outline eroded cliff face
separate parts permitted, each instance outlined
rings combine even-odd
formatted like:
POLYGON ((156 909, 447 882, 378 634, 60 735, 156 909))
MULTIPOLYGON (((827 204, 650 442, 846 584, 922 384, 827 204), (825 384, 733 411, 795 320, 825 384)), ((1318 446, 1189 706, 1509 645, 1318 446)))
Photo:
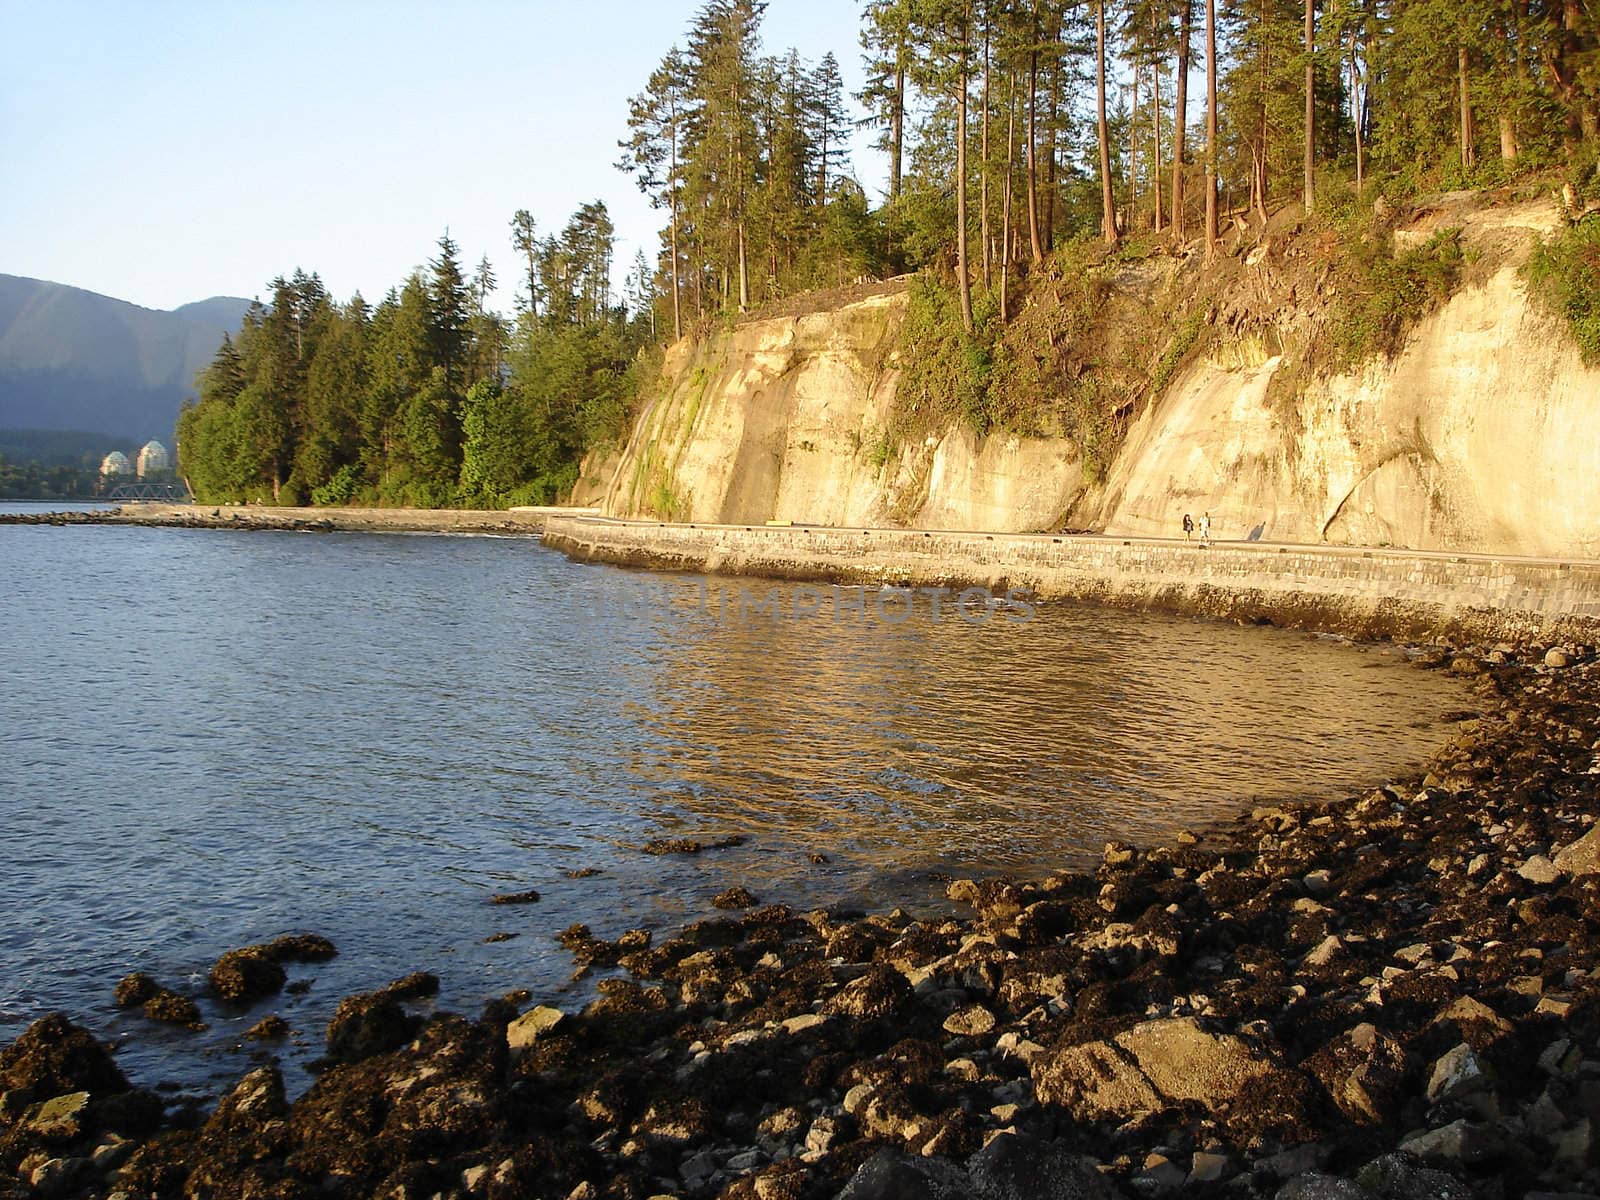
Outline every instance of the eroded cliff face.
POLYGON ((1060 519, 1082 490, 1076 457, 1064 442, 1010 437, 979 439, 959 428, 910 447, 894 444, 888 432, 899 374, 897 346, 908 298, 902 287, 823 313, 747 321, 702 341, 686 339, 668 350, 656 399, 640 416, 603 502, 608 515, 747 525, 774 520, 837 525, 975 528, 1012 531, 1042 528, 1060 519))
POLYGON ((1421 240, 1443 225, 1460 225, 1472 264, 1467 283, 1413 331, 1398 356, 1310 386, 1288 400, 1271 396, 1280 358, 1234 352, 1219 338, 1138 412, 1102 480, 1088 480, 1071 441, 996 435, 982 440, 956 427, 914 445, 896 445, 888 435, 899 373, 897 347, 908 296, 896 289, 826 312, 745 322, 703 341, 686 340, 669 351, 656 401, 642 414, 604 495, 610 515, 743 524, 777 521, 1016 532, 1072 526, 1135 535, 1175 535, 1183 513, 1211 513, 1213 537, 1572 556, 1600 556, 1600 371, 1585 367, 1561 324, 1528 296, 1518 273, 1536 235, 1556 227, 1554 207, 1537 203, 1486 209, 1444 204, 1397 233, 1397 240, 1421 240))
POLYGON ((903 308, 902 297, 884 296, 816 315, 747 322, 702 340, 684 339, 667 351, 656 397, 638 419, 604 502, 608 515, 751 524, 786 518, 832 524, 882 522, 875 471, 866 452, 875 428, 886 425, 896 377, 888 365, 903 308))
MULTIPOLYGON (((1315 383, 1288 406, 1268 400, 1278 357, 1228 370, 1211 357, 1197 362, 1136 420, 1108 475, 1107 484, 1075 514, 1110 533, 1171 535, 1184 514, 1210 511, 1216 537, 1589 557, 1600 553, 1600 371, 1586 368, 1561 323, 1528 296, 1518 273, 1536 234, 1553 230, 1557 214, 1548 204, 1531 204, 1472 213, 1462 222, 1464 242, 1476 263, 1472 281, 1417 326, 1396 359, 1370 361, 1358 372, 1315 383)), ((1421 239, 1452 219, 1448 214, 1423 221, 1398 236, 1421 239)))

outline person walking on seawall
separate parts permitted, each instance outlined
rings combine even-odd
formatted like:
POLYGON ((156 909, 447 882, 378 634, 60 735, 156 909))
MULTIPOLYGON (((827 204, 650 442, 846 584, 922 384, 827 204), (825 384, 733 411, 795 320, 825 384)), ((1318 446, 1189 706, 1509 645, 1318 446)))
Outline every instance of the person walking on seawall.
POLYGON ((1188 513, 1184 513, 1182 520, 1182 526, 1185 542, 1191 541, 1194 529, 1194 522, 1192 516, 1188 513))
POLYGON ((1204 547, 1209 547, 1210 541, 1210 519, 1209 512, 1203 513, 1198 524, 1200 546, 1204 547))

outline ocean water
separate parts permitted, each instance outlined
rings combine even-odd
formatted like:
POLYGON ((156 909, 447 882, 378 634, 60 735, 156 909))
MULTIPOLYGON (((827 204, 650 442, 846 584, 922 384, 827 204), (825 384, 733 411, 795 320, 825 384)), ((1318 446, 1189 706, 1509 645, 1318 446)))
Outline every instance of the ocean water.
POLYGON ((605 937, 642 924, 661 931, 713 914, 710 897, 738 882, 767 902, 941 909, 944 877, 1092 864, 1107 838, 1147 842, 1262 802, 1336 796, 1393 777, 1443 743, 1467 697, 1452 679, 1406 667, 1402 651, 1286 632, 1060 604, 996 611, 980 625, 926 596, 902 600, 574 564, 527 538, 0 526, 6 607, 0 649, 0 844, 8 903, 0 908, 0 1045, 47 1011, 60 1010, 119 1043, 119 1060, 136 1082, 207 1094, 274 1052, 300 1087, 336 1000, 417 969, 441 975, 440 1007, 468 1013, 513 988, 573 1006, 588 994, 553 936, 579 920, 605 937), (331 963, 289 968, 304 990, 238 1009, 206 998, 204 973, 222 951, 294 931, 323 933, 342 951, 331 963), (153 1025, 112 1005, 115 982, 136 968, 198 998, 210 1029, 197 1034, 153 1025), (733 836, 744 844, 695 856, 651 856, 639 849, 652 838, 733 836), (287 1017, 296 1034, 284 1048, 241 1044, 242 1031, 271 1011, 287 1017), (519 908, 490 905, 493 893, 533 888, 543 900, 519 908))

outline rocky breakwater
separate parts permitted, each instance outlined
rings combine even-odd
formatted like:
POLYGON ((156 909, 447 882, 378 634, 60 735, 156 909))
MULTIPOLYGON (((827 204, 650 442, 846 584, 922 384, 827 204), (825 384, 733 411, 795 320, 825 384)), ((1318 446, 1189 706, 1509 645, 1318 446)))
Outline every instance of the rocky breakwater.
POLYGON ((41 1020, 0 1056, 0 1196, 584 1198, 782 1200, 942 1197, 948 1200, 1216 1196, 1318 1200, 1595 1195, 1600 1183, 1600 667, 1585 650, 1557 650, 1527 666, 1505 647, 1426 660, 1477 680, 1482 711, 1417 779, 1319 805, 1268 808, 1153 849, 1110 844, 1095 872, 1033 880, 955 880, 948 894, 970 910, 956 919, 793 911, 730 888, 714 913, 661 941, 641 929, 610 943, 577 926, 560 935, 581 972, 600 972, 598 999, 574 1012, 515 993, 475 1018, 409 1013, 405 988, 347 1002, 327 1032, 329 1060, 308 1094, 290 1102, 275 1066, 249 1073, 209 1116, 163 1116, 158 1100, 133 1090, 95 1040, 57 1015, 41 1020))
POLYGON ((592 509, 529 507, 501 510, 330 507, 326 508, 167 504, 133 504, 110 510, 12 513, 0 513, 0 525, 134 525, 167 528, 313 532, 401 532, 539 534, 551 512, 590 514, 592 509))
POLYGON ((343 527, 331 518, 317 514, 315 510, 253 510, 245 508, 214 508, 183 506, 140 506, 107 510, 0 513, 0 525, 75 526, 134 525, 165 528, 203 529, 227 529, 245 531, 284 530, 304 532, 332 532, 343 527))

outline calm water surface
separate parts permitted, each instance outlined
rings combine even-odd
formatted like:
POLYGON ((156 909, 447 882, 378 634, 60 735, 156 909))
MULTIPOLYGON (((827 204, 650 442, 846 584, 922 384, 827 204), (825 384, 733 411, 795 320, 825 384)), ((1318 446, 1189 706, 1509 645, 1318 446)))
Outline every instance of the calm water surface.
POLYGON ((996 618, 980 628, 921 606, 908 621, 738 616, 737 592, 771 585, 578 566, 526 539, 0 526, 7 614, 0 650, 0 838, 8 901, 0 910, 0 1044, 56 1007, 123 1042, 119 1058, 137 1082, 209 1090, 251 1065, 238 1035, 267 1012, 281 1011, 297 1030, 288 1065, 297 1082, 337 998, 421 968, 442 975, 441 1006, 474 1013, 485 999, 518 987, 573 1004, 584 998, 553 935, 577 920, 606 935, 713 915, 708 898, 732 883, 801 908, 831 903, 937 905, 939 872, 1036 872, 1090 860, 1105 839, 1152 840, 1262 800, 1334 795, 1389 777, 1442 744, 1466 696, 1451 680, 1403 667, 1403 655, 1294 634, 1063 605, 1043 606, 1027 624, 996 618), (290 968, 310 989, 241 1011, 203 999, 204 972, 221 951, 297 929, 329 935, 342 951, 331 964, 290 968), (115 980, 137 968, 198 996, 212 1029, 199 1035, 153 1027, 112 1007, 115 980), (685 858, 640 854, 651 837, 747 835, 745 846, 685 858), (491 907, 493 892, 538 888, 541 904, 491 907))

